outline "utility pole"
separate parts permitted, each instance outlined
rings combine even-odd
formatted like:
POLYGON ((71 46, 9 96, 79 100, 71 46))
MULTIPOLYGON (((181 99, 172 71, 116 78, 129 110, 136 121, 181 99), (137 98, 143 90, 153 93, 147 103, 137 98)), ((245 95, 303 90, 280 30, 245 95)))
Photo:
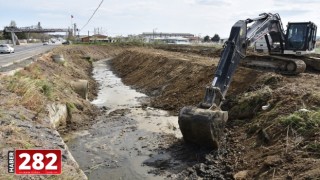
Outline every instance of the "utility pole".
POLYGON ((155 33, 157 29, 158 28, 154 28, 153 31, 153 42, 155 38, 155 33))
POLYGON ((70 19, 71 23, 71 31, 70 29, 71 33, 71 36, 73 36, 74 31, 73 27, 74 29, 73 24, 73 16, 72 14, 70 19))
POLYGON ((72 24, 74 25, 73 28, 73 35, 76 36, 76 33, 77 27, 76 23, 72 24))

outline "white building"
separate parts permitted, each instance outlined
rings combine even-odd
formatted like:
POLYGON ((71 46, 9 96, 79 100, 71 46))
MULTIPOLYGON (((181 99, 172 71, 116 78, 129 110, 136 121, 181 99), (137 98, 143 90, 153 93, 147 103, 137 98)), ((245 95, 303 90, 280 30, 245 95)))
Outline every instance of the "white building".
POLYGON ((169 37, 165 38, 157 38, 153 39, 156 41, 160 41, 168 44, 190 44, 190 40, 188 38, 178 37, 169 37))
POLYGON ((151 42, 155 40, 164 40, 169 41, 175 39, 177 40, 175 41, 185 41, 185 40, 190 38, 194 38, 194 35, 189 33, 172 33, 154 32, 145 32, 140 35, 141 36, 145 39, 146 42, 151 42))

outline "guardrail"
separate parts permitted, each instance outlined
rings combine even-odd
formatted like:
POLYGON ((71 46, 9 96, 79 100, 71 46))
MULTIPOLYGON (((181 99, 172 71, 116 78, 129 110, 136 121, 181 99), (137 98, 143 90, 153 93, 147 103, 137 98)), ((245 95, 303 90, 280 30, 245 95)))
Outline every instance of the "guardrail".
POLYGON ((24 28, 10 27, 6 27, 4 30, 7 32, 24 32, 39 33, 56 32, 67 32, 71 31, 69 29, 65 29, 59 28, 58 29, 52 28, 27 28, 29 27, 24 28))

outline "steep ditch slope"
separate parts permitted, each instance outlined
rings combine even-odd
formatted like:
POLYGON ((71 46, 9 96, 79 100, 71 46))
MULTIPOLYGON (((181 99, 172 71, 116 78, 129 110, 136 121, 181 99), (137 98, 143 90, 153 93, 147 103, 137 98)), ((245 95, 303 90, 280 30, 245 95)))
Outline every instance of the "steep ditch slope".
MULTIPOLYGON (((133 86, 155 98, 151 102, 154 107, 158 107, 163 109, 177 112, 180 108, 186 105, 195 105, 201 101, 204 95, 204 92, 206 85, 210 84, 213 77, 214 71, 219 59, 215 58, 210 58, 188 54, 168 52, 159 50, 149 49, 131 49, 122 53, 112 60, 112 65, 114 70, 123 80, 127 84, 133 86)), ((230 94, 242 92, 249 88, 249 86, 257 79, 258 72, 250 69, 242 70, 245 68, 240 68, 234 78, 235 79, 230 89, 230 94)))

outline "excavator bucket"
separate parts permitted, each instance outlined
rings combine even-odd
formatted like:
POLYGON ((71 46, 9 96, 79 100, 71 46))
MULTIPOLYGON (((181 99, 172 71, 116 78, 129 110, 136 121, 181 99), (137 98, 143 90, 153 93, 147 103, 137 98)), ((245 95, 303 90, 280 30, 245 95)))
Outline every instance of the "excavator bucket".
POLYGON ((185 107, 180 110, 178 120, 179 126, 183 136, 185 142, 189 143, 193 143, 199 145, 208 147, 214 149, 219 149, 219 143, 223 135, 225 124, 228 118, 228 111, 214 110, 204 109, 193 107, 185 107))

